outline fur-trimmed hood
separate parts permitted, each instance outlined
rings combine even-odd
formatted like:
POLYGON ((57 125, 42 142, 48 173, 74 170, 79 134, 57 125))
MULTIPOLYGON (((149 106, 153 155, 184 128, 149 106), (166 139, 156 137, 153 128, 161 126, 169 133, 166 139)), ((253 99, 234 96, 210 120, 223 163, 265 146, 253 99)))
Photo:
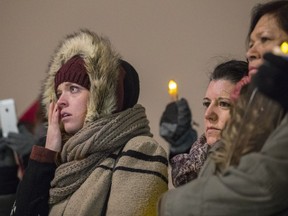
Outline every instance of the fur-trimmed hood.
MULTIPOLYGON (((78 55, 83 58, 90 81, 90 99, 87 106, 87 113, 85 122, 91 122, 103 116, 113 113, 117 108, 117 101, 116 94, 119 72, 119 65, 120 55, 112 49, 110 42, 107 38, 98 35, 88 30, 80 30, 80 31, 67 36, 59 45, 51 59, 48 69, 47 76, 44 82, 42 98, 42 104, 47 107, 51 100, 57 101, 54 86, 54 82, 55 76, 59 69, 71 58, 76 55, 78 55)), ((48 113, 47 109, 45 113, 48 113)))

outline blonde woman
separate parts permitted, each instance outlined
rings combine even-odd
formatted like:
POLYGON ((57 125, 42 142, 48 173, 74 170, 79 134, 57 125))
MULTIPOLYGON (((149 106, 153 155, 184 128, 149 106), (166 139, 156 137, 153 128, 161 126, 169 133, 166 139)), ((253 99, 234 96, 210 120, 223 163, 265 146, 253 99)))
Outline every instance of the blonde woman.
POLYGON ((42 103, 47 107, 48 125, 45 147, 34 146, 26 172, 18 190, 16 202, 12 211, 12 215, 70 215, 121 215, 125 216, 146 215, 157 215, 156 207, 158 199, 163 192, 167 190, 167 162, 165 150, 153 139, 144 107, 137 103, 139 94, 139 80, 137 72, 128 62, 121 60, 119 54, 113 50, 108 39, 100 36, 88 30, 82 30, 66 37, 59 45, 51 60, 43 89, 43 98, 42 103))

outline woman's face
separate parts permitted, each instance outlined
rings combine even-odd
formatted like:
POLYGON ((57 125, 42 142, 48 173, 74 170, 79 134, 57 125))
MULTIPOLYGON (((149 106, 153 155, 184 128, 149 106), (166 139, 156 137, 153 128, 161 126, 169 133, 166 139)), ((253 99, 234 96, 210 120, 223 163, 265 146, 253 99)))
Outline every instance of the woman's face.
POLYGON ((63 82, 58 86, 57 91, 57 96, 58 98, 57 105, 60 109, 60 121, 63 125, 65 130, 68 134, 74 134, 78 131, 83 127, 87 111, 87 105, 89 98, 90 92, 85 88, 77 84, 69 82, 63 82))
POLYGON ((273 15, 267 14, 260 18, 250 36, 249 46, 248 50, 246 54, 249 64, 249 76, 250 76, 256 73, 259 67, 263 62, 263 55, 267 52, 272 51, 273 48, 280 45, 283 42, 288 40, 288 35, 280 28, 276 19, 273 15))
POLYGON ((204 122, 205 128, 205 134, 207 142, 209 145, 213 144, 221 138, 221 133, 225 126, 227 121, 230 119, 230 109, 232 102, 230 98, 230 95, 235 86, 236 85, 227 80, 212 80, 209 84, 206 93, 205 97, 203 99, 203 105, 205 108, 204 122))

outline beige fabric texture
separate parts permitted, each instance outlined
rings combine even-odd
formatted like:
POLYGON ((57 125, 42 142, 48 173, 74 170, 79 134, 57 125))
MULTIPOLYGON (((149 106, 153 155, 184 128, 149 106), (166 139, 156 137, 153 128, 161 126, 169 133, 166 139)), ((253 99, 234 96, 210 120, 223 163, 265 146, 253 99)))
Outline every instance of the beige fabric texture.
MULTIPOLYGON (((167 156, 164 150, 153 138, 146 136, 139 136, 130 140, 125 146, 115 167, 115 171, 112 176, 111 191, 107 209, 107 216, 144 216, 148 215, 150 216, 157 215, 157 204, 160 197, 168 189, 167 178, 168 180, 167 164, 160 161, 156 161, 150 160, 151 156, 167 160, 167 156), (143 155, 142 159, 136 158, 130 155, 129 152, 143 155)), ((95 216, 100 215, 105 201, 106 194, 108 190, 107 178, 110 174, 112 170, 102 168, 102 166, 112 168, 115 160, 109 157, 96 168, 76 192, 68 198, 53 206, 49 215, 57 216, 60 215, 76 215, 87 216, 91 215, 95 216)))

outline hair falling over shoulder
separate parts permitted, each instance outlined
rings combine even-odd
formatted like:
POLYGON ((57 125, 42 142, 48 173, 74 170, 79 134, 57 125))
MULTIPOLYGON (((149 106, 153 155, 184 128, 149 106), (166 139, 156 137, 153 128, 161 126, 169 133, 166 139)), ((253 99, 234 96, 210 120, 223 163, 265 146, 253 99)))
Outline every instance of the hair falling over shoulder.
POLYGON ((260 150, 270 134, 279 124, 283 116, 283 109, 279 104, 269 99, 262 94, 255 88, 249 85, 245 92, 241 94, 235 105, 231 111, 231 119, 224 130, 223 129, 222 138, 223 146, 213 153, 212 158, 215 160, 217 172, 224 172, 228 166, 237 166, 242 156, 251 152, 260 150))

